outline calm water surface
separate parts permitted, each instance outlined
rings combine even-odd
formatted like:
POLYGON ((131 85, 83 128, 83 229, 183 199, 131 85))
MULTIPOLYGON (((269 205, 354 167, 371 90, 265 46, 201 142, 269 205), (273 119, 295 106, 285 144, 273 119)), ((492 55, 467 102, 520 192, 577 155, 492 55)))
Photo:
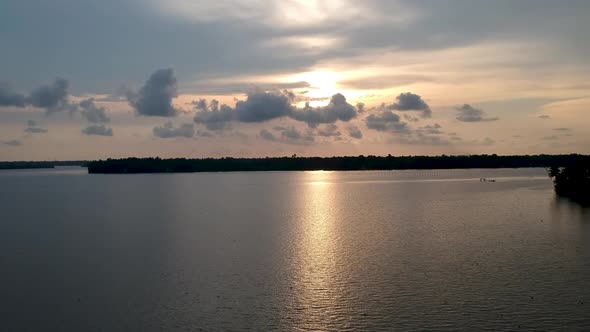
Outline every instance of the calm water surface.
POLYGON ((122 175, 88 175, 84 169, 0 171, 0 331, 162 331, 314 330, 329 331, 366 330, 590 330, 590 210, 555 197, 544 169, 347 172, 282 172, 122 175), (496 177, 496 183, 480 183, 479 177, 496 177))

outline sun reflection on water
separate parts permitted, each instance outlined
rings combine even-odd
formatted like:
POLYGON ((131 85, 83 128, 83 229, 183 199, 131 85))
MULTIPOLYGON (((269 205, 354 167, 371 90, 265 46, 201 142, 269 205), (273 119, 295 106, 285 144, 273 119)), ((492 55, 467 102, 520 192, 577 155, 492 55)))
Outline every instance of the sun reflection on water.
POLYGON ((299 209, 304 213, 299 217, 297 249, 294 268, 296 272, 293 282, 293 293, 295 310, 299 313, 296 324, 305 329, 320 330, 334 323, 333 319, 345 317, 342 313, 346 306, 346 301, 342 301, 343 293, 340 271, 342 261, 338 254, 337 205, 333 188, 336 184, 329 181, 333 176, 332 172, 305 172, 305 185, 299 201, 303 208, 299 209))

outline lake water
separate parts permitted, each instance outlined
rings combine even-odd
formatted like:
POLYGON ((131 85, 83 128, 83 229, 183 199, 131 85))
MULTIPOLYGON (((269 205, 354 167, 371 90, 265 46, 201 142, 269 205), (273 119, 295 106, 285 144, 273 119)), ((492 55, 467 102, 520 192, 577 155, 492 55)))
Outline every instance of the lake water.
POLYGON ((463 330, 590 330, 590 210, 554 196, 551 183, 543 169, 332 172, 294 172, 89 175, 82 169, 0 171, 0 331, 254 331, 463 330), (496 178, 496 183, 480 183, 479 177, 496 178))

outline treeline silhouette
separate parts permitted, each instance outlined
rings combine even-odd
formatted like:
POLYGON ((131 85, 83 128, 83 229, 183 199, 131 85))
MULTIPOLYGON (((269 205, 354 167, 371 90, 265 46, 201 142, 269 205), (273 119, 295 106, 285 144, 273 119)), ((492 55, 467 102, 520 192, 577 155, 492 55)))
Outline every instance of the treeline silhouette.
POLYGON ((295 155, 291 157, 241 158, 218 158, 192 159, 178 158, 172 159, 150 158, 136 158, 112 159, 93 161, 87 164, 89 173, 163 173, 186 172, 218 172, 241 171, 295 171, 318 170, 384 170, 407 169, 450 169, 473 168, 509 168, 567 166, 575 163, 578 159, 587 157, 578 154, 564 155, 538 155, 500 156, 495 155, 435 156, 369 156, 319 157, 299 157, 295 155))
POLYGON ((575 162, 565 167, 552 166, 549 171, 549 176, 552 177, 554 184, 554 188, 557 195, 562 196, 586 205, 590 205, 590 157, 580 158, 575 162))
POLYGON ((13 161, 9 162, 0 162, 0 169, 41 169, 54 168, 57 166, 86 166, 89 161, 13 161))

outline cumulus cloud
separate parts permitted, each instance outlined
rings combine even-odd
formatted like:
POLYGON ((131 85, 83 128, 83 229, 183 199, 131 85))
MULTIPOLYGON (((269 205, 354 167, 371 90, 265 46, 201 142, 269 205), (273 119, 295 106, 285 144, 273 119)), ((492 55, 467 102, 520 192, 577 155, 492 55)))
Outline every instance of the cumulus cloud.
POLYGON ((248 95, 246 100, 237 102, 234 108, 224 104, 219 106, 218 101, 214 100, 209 103, 202 99, 194 102, 196 108, 199 110, 194 118, 195 123, 203 124, 210 130, 218 130, 226 128, 231 121, 246 122, 262 122, 289 115, 293 107, 291 104, 291 95, 275 92, 256 92, 248 95))
POLYGON ((27 105, 27 98, 25 95, 17 93, 11 90, 7 83, 0 83, 0 106, 4 106, 23 107, 27 105))
POLYGON ((468 104, 464 104, 456 109, 458 111, 458 115, 456 119, 462 122, 474 122, 491 121, 495 121, 499 119, 498 117, 487 117, 484 111, 480 109, 475 108, 468 104))
POLYGON ((274 134, 266 129, 262 129, 259 133, 259 136, 263 139, 270 141, 276 141, 277 139, 274 134))
POLYGON ((390 110, 405 111, 420 111, 423 118, 431 117, 432 111, 427 103, 423 100, 421 96, 409 92, 405 93, 402 93, 396 97, 397 101, 393 104, 386 107, 390 110))
POLYGON ((28 96, 14 92, 5 84, 0 84, 0 106, 6 106, 21 107, 32 106, 45 109, 48 114, 63 110, 74 110, 76 107, 68 102, 68 91, 69 83, 66 79, 57 78, 52 84, 46 85, 42 85, 32 90, 28 96))
POLYGON ((202 99, 193 102, 198 111, 194 118, 195 123, 203 124, 210 130, 218 130, 226 128, 231 121, 251 123, 263 122, 283 117, 288 117, 298 121, 305 122, 309 127, 314 128, 321 124, 332 124, 337 121, 349 121, 357 116, 357 108, 347 102, 345 97, 341 94, 334 94, 327 106, 317 107, 312 107, 308 104, 303 108, 299 109, 292 104, 298 99, 295 94, 289 91, 279 91, 263 92, 259 91, 247 95, 246 100, 237 101, 234 108, 227 105, 221 105, 215 100, 209 103, 202 99))
POLYGON ((331 97, 329 104, 325 106, 316 108, 310 107, 308 103, 302 110, 295 110, 289 115, 293 119, 307 123, 311 127, 313 128, 320 124, 333 123, 338 120, 343 121, 348 121, 357 116, 357 111, 355 107, 347 102, 345 97, 342 94, 338 93, 331 97))
POLYGON ((361 131, 358 127, 354 126, 352 126, 348 128, 348 133, 350 137, 357 139, 361 139, 363 136, 362 132, 361 131))
POLYGON ((112 128, 109 128, 104 125, 100 124, 101 125, 91 125, 83 129, 82 132, 83 133, 87 135, 108 136, 113 136, 113 132, 112 128))
POLYGON ((407 123, 401 121, 399 115, 387 110, 382 112, 379 114, 372 114, 368 116, 365 120, 367 128, 379 131, 400 132, 404 132, 408 130, 407 123))
POLYGON ((241 122, 262 122, 280 117, 287 116, 292 111, 293 107, 291 103, 290 95, 270 92, 261 92, 257 93, 249 94, 246 100, 237 102, 234 110, 237 120, 241 122))
POLYGON ((16 147, 22 145, 22 142, 19 140, 13 139, 15 140, 4 141, 3 144, 9 146, 16 147))
POLYGON ((151 116, 171 117, 176 115, 177 111, 172 104, 172 99, 177 96, 177 81, 173 70, 169 68, 167 69, 160 69, 156 71, 149 77, 145 83, 137 93, 130 91, 126 94, 130 105, 136 110, 138 115, 151 116))
POLYGON ((33 90, 28 99, 31 105, 36 107, 43 108, 49 113, 53 113, 59 111, 70 108, 67 98, 68 94, 67 90, 69 86, 69 82, 61 78, 57 78, 52 85, 43 85, 33 90))
POLYGON ((91 123, 108 123, 111 119, 106 115, 106 111, 104 107, 98 107, 94 102, 94 98, 92 98, 83 100, 78 104, 81 109, 81 113, 84 118, 91 123))
POLYGON ((153 128, 153 135, 162 138, 186 137, 189 138, 194 136, 195 132, 194 124, 190 123, 184 123, 176 127, 171 122, 167 122, 161 126, 157 126, 153 128))

